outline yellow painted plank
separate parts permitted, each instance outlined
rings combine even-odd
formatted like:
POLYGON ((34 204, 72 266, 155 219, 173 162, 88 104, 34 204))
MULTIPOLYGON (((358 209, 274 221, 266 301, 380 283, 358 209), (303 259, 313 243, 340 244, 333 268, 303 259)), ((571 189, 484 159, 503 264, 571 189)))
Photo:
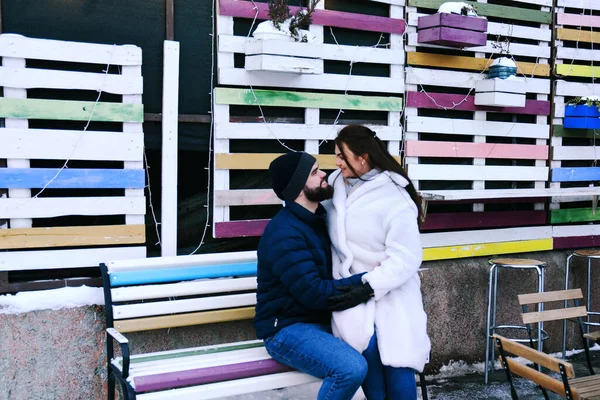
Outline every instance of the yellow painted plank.
POLYGON ((242 320, 251 319, 255 316, 255 307, 244 307, 246 308, 229 309, 225 310, 191 313, 175 315, 135 319, 131 319, 115 321, 115 329, 122 333, 140 331, 178 327, 242 320))
POLYGON ((592 32, 588 30, 571 29, 563 28, 557 28, 557 39, 561 40, 574 41, 593 43, 600 43, 600 32, 592 32))
MULTIPOLYGON (((459 56, 413 52, 407 52, 407 64, 412 65, 451 68, 478 71, 487 70, 493 61, 486 58, 478 58, 463 56, 459 56)), ((538 64, 526 62, 517 62, 518 74, 542 76, 550 76, 550 66, 547 64, 538 64)))
MULTIPOLYGON (((226 154, 222 153, 220 154, 216 154, 216 169, 229 170, 264 170, 268 169, 271 162, 282 154, 268 153, 242 153, 226 154)), ((314 155, 318 162, 320 169, 333 170, 337 168, 335 164, 335 155, 314 155)), ((400 160, 397 156, 396 160, 400 160)))
MULTIPOLYGON (((463 258, 481 256, 504 254, 520 253, 538 251, 552 250, 553 246, 553 241, 550 237, 549 239, 544 239, 495 243, 478 244, 455 246, 429 248, 423 249, 423 260, 426 261, 463 258)), ((457 231, 457 235, 461 234, 457 231)))
POLYGON ((90 226, 35 228, 6 229, 0 230, 0 249, 42 248, 49 247, 69 247, 99 245, 124 244, 145 243, 145 225, 108 225, 106 226, 90 226))
POLYGON ((581 65, 557 64, 555 68, 556 68, 556 74, 563 76, 571 76, 588 77, 593 78, 600 77, 600 67, 596 67, 581 65))

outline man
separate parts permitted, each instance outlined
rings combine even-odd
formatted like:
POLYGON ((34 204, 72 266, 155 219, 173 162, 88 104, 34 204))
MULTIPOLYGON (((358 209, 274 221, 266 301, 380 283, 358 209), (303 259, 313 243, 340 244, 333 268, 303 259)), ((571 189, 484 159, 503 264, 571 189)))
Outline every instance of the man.
POLYGON ((268 224, 258 246, 258 280, 256 314, 254 324, 258 338, 263 339, 268 352, 277 361, 324 380, 317 399, 351 399, 362 383, 367 371, 366 362, 362 355, 344 342, 331 334, 330 323, 331 315, 327 308, 351 292, 352 300, 347 307, 366 301, 372 292, 362 284, 360 275, 338 280, 332 280, 331 249, 325 223, 325 210, 318 202, 332 198, 333 189, 325 179, 326 174, 319 169, 315 157, 303 152, 294 152, 279 157, 270 164, 273 190, 279 198, 285 201, 285 206, 268 224))

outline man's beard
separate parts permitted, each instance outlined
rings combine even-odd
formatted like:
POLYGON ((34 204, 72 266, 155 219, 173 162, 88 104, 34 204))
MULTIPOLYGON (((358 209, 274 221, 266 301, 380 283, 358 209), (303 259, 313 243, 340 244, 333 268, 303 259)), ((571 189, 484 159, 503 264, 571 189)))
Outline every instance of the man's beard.
POLYGON ((310 201, 319 202, 330 199, 333 197, 334 190, 332 185, 328 185, 325 187, 320 186, 316 188, 309 188, 306 186, 304 187, 303 192, 306 198, 310 201))

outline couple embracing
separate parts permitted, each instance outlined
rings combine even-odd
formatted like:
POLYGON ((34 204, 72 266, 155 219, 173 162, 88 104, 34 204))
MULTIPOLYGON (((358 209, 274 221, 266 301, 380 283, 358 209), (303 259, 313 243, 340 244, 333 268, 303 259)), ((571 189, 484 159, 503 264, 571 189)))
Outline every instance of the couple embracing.
POLYGON ((361 385, 368 400, 416 399, 415 371, 421 372, 429 356, 430 346, 418 272, 422 259, 422 250, 419 233, 420 204, 416 191, 405 172, 374 132, 361 125, 349 125, 340 131, 335 141, 336 171, 326 180, 314 157, 304 152, 288 153, 274 160, 270 166, 273 189, 286 205, 267 225, 258 247, 258 282, 255 327, 258 338, 263 339, 268 352, 275 360, 323 380, 317 399, 350 400, 361 385))

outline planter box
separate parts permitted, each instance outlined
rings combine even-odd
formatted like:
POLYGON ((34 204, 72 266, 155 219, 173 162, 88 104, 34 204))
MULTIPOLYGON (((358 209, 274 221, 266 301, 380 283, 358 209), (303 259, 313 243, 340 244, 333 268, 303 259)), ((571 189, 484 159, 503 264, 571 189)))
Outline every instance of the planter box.
POLYGON ((564 128, 587 129, 600 129, 600 112, 596 106, 578 105, 566 105, 565 108, 564 128))
POLYGON ((245 70, 250 71, 263 71, 287 73, 300 74, 323 74, 323 61, 321 57, 321 46, 308 43, 293 42, 274 40, 251 39, 246 44, 245 70))
POLYGON ((488 23, 487 19, 462 15, 443 13, 436 13, 436 14, 420 17, 418 20, 418 43, 434 44, 452 47, 457 47, 462 48, 467 47, 484 46, 487 42, 487 29, 488 23))
POLYGON ((485 79, 477 82, 475 88, 476 92, 474 101, 475 105, 484 106, 511 107, 524 107, 526 103, 526 96, 524 88, 524 81, 520 79, 485 79))

